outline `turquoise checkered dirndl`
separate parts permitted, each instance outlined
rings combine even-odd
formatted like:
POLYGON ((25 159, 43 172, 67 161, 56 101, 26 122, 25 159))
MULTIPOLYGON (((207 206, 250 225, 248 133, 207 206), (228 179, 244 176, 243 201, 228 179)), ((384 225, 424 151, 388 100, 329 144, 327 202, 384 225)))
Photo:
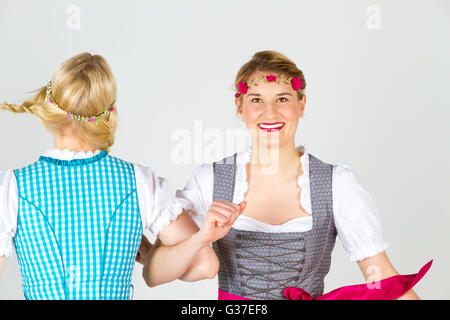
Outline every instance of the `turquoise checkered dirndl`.
POLYGON ((142 228, 137 195, 134 168, 132 164, 102 152, 90 158, 66 161, 41 156, 38 161, 24 168, 15 170, 19 196, 18 224, 15 242, 23 284, 25 299, 132 299, 132 276, 135 258, 141 240, 142 228))

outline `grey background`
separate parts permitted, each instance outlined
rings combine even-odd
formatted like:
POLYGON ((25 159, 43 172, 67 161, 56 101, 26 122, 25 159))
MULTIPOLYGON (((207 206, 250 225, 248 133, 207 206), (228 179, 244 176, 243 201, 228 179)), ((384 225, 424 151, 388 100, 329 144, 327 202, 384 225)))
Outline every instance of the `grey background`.
MULTIPOLYGON (((2 44, 0 55, 0 100, 19 103, 33 90, 44 84, 62 61, 83 51, 101 54, 108 60, 117 79, 119 123, 113 154, 126 160, 150 166, 161 176, 169 179, 174 190, 184 186, 198 161, 176 165, 170 155, 175 143, 170 137, 180 128, 193 134, 194 121, 200 121, 204 129, 243 129, 243 125, 234 115, 232 83, 239 68, 256 51, 268 49, 281 51, 296 62, 305 74, 307 85, 307 105, 297 133, 297 143, 305 145, 311 153, 330 163, 350 163, 373 196, 380 210, 385 240, 392 244, 387 253, 396 269, 403 274, 414 273, 429 260, 434 259, 433 267, 415 289, 422 299, 450 299, 450 282, 447 273, 450 268, 449 239, 450 211, 448 207, 450 171, 450 142, 448 88, 450 81, 450 1, 367 1, 363 0, 319 1, 228 0, 224 1, 36 1, 0 0, 0 37, 2 44), (371 14, 366 11, 372 4, 380 8, 380 29, 371 29, 366 26, 371 14), (67 24, 73 16, 66 11, 74 4, 80 11, 80 29, 72 29, 67 24)), ((32 115, 18 115, 0 111, 0 169, 18 168, 36 160, 41 153, 52 146, 52 137, 32 115)), ((217 295, 216 279, 190 283, 177 281, 154 288, 147 288, 141 276, 142 268, 137 264, 134 275, 135 299, 215 299, 217 295)), ((337 240, 330 273, 326 278, 326 292, 339 286, 363 282, 363 276, 337 240)), ((23 299, 17 259, 14 255, 8 262, 0 283, 0 299, 23 299)), ((200 150, 208 144, 208 140, 196 137, 193 142, 200 150)))

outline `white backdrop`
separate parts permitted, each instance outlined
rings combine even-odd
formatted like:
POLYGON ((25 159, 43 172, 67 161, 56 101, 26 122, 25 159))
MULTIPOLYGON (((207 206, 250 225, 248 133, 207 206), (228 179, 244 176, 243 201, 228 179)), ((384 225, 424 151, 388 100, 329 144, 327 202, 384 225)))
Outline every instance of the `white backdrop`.
MULTIPOLYGON (((305 145, 312 154, 329 163, 349 163, 356 171, 374 198, 380 210, 385 240, 392 244, 387 253, 396 269, 403 274, 414 273, 430 259, 435 259, 432 268, 414 290, 424 299, 450 299, 450 280, 446 277, 450 266, 449 241, 450 211, 448 207, 450 171, 450 143, 448 86, 450 82, 450 0, 423 1, 339 0, 303 1, 297 0, 153 1, 0 0, 0 100, 19 103, 33 90, 43 85, 62 61, 84 51, 103 55, 110 64, 117 79, 119 126, 112 154, 126 160, 150 166, 160 175, 169 179, 174 190, 185 185, 194 167, 209 159, 201 153, 209 144, 207 130, 225 134, 229 130, 244 129, 243 124, 235 117, 232 86, 236 72, 257 50, 278 50, 295 61, 305 74, 307 85, 307 105, 297 133, 297 143, 305 145), (179 132, 188 133, 191 140, 193 156, 184 163, 177 163, 171 155, 179 132)), ((3 111, 0 115, 0 169, 15 169, 35 161, 41 153, 52 146, 52 137, 32 115, 18 115, 3 111)), ((137 264, 134 275, 135 299, 216 299, 217 279, 188 283, 177 281, 154 288, 147 288, 141 276, 142 268, 137 264)), ((363 276, 337 240, 330 272, 326 279, 326 292, 338 286, 363 282, 363 276)), ((9 260, 0 282, 0 299, 23 299, 17 259, 15 255, 9 260)), ((223 150, 227 155, 239 150, 223 150)))

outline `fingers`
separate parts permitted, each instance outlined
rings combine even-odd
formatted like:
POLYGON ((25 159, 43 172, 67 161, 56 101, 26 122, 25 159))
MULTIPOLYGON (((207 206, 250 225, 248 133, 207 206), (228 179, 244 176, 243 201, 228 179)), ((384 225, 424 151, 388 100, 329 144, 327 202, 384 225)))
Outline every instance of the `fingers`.
POLYGON ((212 202, 212 206, 214 205, 218 206, 227 207, 242 208, 242 210, 244 209, 247 204, 247 203, 245 200, 239 203, 240 204, 235 204, 231 202, 225 201, 217 201, 217 200, 212 202))
POLYGON ((231 202, 219 201, 213 201, 211 208, 215 207, 213 208, 217 209, 220 208, 227 211, 226 216, 229 212, 229 214, 233 214, 236 210, 239 210, 239 206, 231 202))
POLYGON ((247 202, 246 201, 242 201, 242 202, 238 204, 240 211, 241 214, 245 209, 247 205, 247 202))
POLYGON ((149 252, 152 247, 152 245, 143 233, 141 240, 141 242, 139 248, 140 249, 138 249, 142 256, 144 256, 149 252))
POLYGON ((142 234, 140 246, 139 246, 137 254, 136 253, 135 261, 143 265, 145 262, 145 258, 151 249, 153 245, 152 245, 144 234, 142 234))
POLYGON ((238 216, 242 213, 246 206, 246 200, 237 205, 231 202, 219 201, 214 201, 211 206, 210 211, 222 215, 226 217, 226 221, 222 220, 218 221, 220 226, 229 226, 233 225, 238 216))
POLYGON ((214 206, 216 207, 211 207, 210 211, 218 213, 224 216, 228 219, 231 218, 234 213, 237 209, 230 207, 226 208, 228 207, 214 206))
POLYGON ((227 218, 227 221, 224 223, 221 222, 220 226, 225 226, 231 223, 232 224, 236 220, 236 216, 239 212, 239 206, 235 204, 230 202, 220 201, 214 201, 211 206, 210 211, 222 214, 223 215, 227 218))
POLYGON ((230 222, 232 226, 236 220, 242 213, 245 209, 247 202, 245 201, 243 201, 237 205, 237 209, 235 213, 234 213, 230 219, 230 222))
POLYGON ((139 252, 136 254, 135 261, 143 265, 145 264, 145 260, 143 256, 142 256, 140 252, 139 252))
POLYGON ((233 218, 237 210, 239 210, 237 206, 233 204, 228 202, 224 202, 214 201, 211 206, 209 212, 210 213, 214 213, 219 214, 224 217, 226 218, 218 220, 219 227, 220 226, 224 226, 228 224, 230 219, 234 219, 233 218))
POLYGON ((216 221, 219 227, 231 227, 239 216, 244 210, 247 205, 247 201, 243 201, 239 204, 235 204, 231 202, 225 201, 213 201, 209 210, 208 215, 210 218, 216 221))
POLYGON ((138 252, 135 258, 135 261, 141 264, 144 264, 144 261, 143 263, 142 257, 139 252, 138 252))
POLYGON ((223 227, 221 226, 225 226, 228 223, 229 217, 224 215, 220 212, 212 210, 211 209, 208 213, 208 219, 210 219, 216 222, 218 226, 223 227))

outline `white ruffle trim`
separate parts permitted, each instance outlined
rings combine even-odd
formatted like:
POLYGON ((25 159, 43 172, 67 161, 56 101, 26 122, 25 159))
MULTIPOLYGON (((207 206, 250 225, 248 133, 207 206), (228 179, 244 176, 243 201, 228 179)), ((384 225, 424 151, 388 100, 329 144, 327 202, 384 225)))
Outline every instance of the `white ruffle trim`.
POLYGON ((43 155, 43 156, 61 160, 65 160, 84 159, 92 157, 100 153, 101 151, 102 150, 88 151, 74 151, 67 149, 60 149, 56 148, 54 149, 48 149, 43 155))
POLYGON ((309 154, 305 150, 304 146, 300 146, 296 148, 296 149, 304 154, 300 158, 303 173, 299 176, 297 181, 298 185, 301 189, 300 199, 300 203, 303 208, 308 214, 312 215, 312 208, 310 190, 309 162, 309 154))
POLYGON ((13 250, 14 246, 13 241, 13 233, 6 232, 8 233, 0 233, 0 256, 6 256, 7 258, 11 257, 13 250))
POLYGON ((236 161, 236 174, 235 181, 234 200, 234 204, 238 204, 244 200, 245 193, 248 191, 248 185, 246 169, 246 164, 250 162, 251 158, 251 147, 248 150, 238 154, 236 161))
POLYGON ((168 225, 173 221, 177 219, 180 214, 185 210, 192 210, 192 203, 185 199, 175 197, 170 199, 161 201, 157 204, 158 208, 158 216, 153 223, 149 227, 150 231, 156 236, 168 225))
POLYGON ((362 260, 366 258, 372 257, 386 250, 390 245, 390 243, 386 242, 385 242, 381 245, 379 245, 368 248, 362 249, 351 253, 350 255, 350 259, 353 263, 354 262, 362 260))
MULTIPOLYGON (((303 174, 299 176, 297 181, 298 185, 301 189, 300 198, 300 203, 304 210, 310 215, 312 211, 311 206, 310 188, 309 169, 309 156, 307 152, 305 152, 305 147, 301 145, 295 148, 304 154, 300 158, 303 174)), ((234 196, 234 202, 237 204, 243 201, 245 194, 248 190, 248 185, 246 169, 246 164, 250 162, 252 150, 251 147, 248 150, 238 154, 236 161, 237 164, 236 169, 236 182, 234 196)))

